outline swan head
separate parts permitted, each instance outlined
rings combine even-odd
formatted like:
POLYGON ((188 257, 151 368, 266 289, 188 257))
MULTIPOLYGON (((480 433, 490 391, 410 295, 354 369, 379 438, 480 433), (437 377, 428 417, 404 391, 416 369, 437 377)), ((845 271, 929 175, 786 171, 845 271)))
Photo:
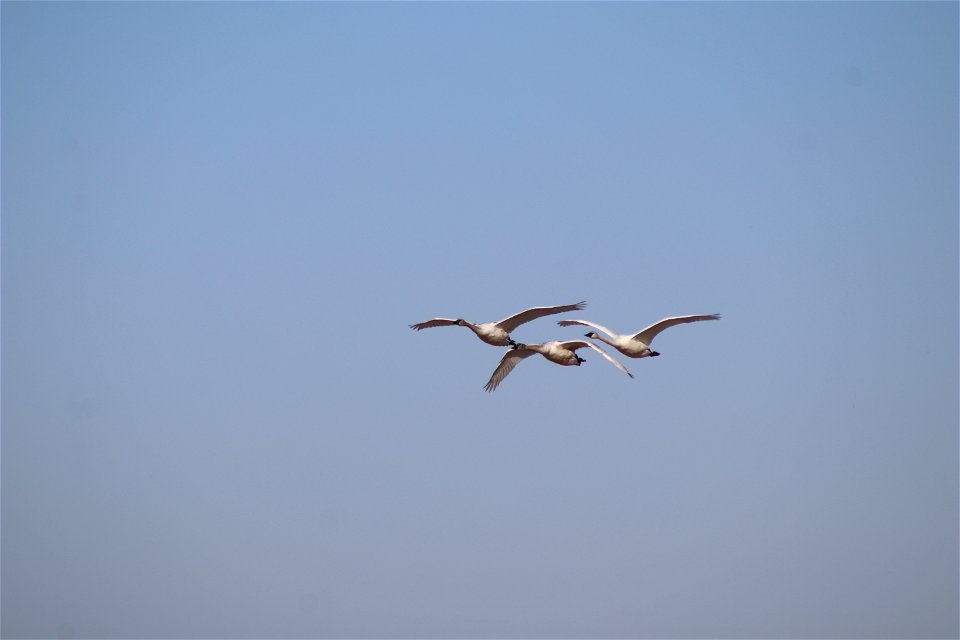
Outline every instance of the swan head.
POLYGON ((594 339, 598 338, 598 334, 592 331, 585 334, 584 333, 585 337, 586 337, 594 339))

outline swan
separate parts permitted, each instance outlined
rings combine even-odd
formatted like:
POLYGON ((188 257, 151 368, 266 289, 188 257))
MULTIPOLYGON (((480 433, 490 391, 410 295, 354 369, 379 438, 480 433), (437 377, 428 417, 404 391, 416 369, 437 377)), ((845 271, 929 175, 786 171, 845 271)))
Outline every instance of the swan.
POLYGON ((503 356, 484 389, 489 392, 493 391, 521 360, 537 352, 550 361, 563 366, 578 366, 586 360, 581 358, 575 353, 578 349, 586 347, 591 348, 598 352, 606 359, 630 377, 635 377, 622 364, 599 347, 592 343, 584 340, 574 340, 570 341, 552 341, 539 344, 518 344, 512 348, 503 356))
POLYGON ((559 326, 583 325, 592 327, 610 336, 609 339, 593 331, 584 335, 593 339, 598 339, 614 347, 622 354, 633 358, 652 357, 659 356, 660 353, 651 349, 650 345, 654 338, 662 331, 675 325, 708 320, 720 320, 720 314, 711 314, 707 315, 693 315, 670 317, 661 320, 632 335, 622 335, 598 324, 583 320, 568 320, 558 321, 559 326))
POLYGON ((455 325, 469 327, 482 341, 495 346, 514 346, 518 344, 508 335, 520 325, 526 323, 543 316, 577 310, 582 310, 586 305, 585 300, 575 304, 567 305, 540 307, 533 307, 517 313, 498 322, 490 322, 475 324, 463 319, 437 318, 408 326, 417 331, 428 328, 455 325))

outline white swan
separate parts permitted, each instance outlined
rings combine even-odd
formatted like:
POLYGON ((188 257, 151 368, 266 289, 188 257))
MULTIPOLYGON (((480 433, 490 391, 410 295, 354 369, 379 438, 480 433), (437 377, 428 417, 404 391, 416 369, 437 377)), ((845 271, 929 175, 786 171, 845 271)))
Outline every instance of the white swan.
POLYGON ((585 320, 569 320, 557 321, 560 326, 581 325, 589 326, 608 334, 610 339, 594 332, 584 334, 588 338, 598 339, 612 346, 628 357, 637 358, 659 356, 660 352, 651 350, 650 345, 656 335, 668 328, 680 324, 709 320, 720 320, 720 314, 710 314, 708 315, 691 315, 665 318, 651 325, 632 335, 622 335, 600 325, 585 320))
POLYGON ((592 348, 630 377, 635 377, 623 365, 599 347, 589 342, 581 340, 571 341, 552 341, 539 344, 519 344, 511 349, 504 355, 484 388, 487 392, 492 392, 521 360, 535 353, 539 353, 552 362, 565 366, 578 366, 586 360, 576 355, 575 350, 586 347, 592 348))
POLYGON ((475 324, 462 319, 436 318, 408 326, 417 331, 428 328, 455 325, 469 327, 482 341, 495 346, 514 346, 518 344, 508 335, 518 326, 543 316, 582 309, 587 305, 584 301, 574 304, 557 306, 535 307, 522 311, 500 321, 475 324))

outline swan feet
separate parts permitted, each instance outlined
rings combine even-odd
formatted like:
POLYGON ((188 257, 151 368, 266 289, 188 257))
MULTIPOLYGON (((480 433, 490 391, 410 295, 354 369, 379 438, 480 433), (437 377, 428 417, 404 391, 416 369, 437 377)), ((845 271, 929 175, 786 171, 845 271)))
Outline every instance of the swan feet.
POLYGON ((655 351, 651 351, 649 354, 650 357, 654 357, 662 355, 660 353, 655 351))

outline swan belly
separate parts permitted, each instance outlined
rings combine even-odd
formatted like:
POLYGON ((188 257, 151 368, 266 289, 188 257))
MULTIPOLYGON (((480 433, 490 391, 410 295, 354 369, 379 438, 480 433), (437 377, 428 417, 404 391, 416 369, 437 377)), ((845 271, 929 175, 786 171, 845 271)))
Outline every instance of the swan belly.
POLYGON ((579 361, 575 353, 570 350, 558 347, 550 347, 545 349, 540 353, 550 361, 563 366, 579 366, 579 361))
POLYGON ((510 346, 510 338, 509 333, 494 324, 485 323, 477 325, 474 330, 478 337, 483 341, 494 346, 510 346))
POLYGON ((622 354, 632 358, 640 358, 649 356, 651 349, 649 346, 642 342, 634 340, 625 340, 614 345, 622 354))

